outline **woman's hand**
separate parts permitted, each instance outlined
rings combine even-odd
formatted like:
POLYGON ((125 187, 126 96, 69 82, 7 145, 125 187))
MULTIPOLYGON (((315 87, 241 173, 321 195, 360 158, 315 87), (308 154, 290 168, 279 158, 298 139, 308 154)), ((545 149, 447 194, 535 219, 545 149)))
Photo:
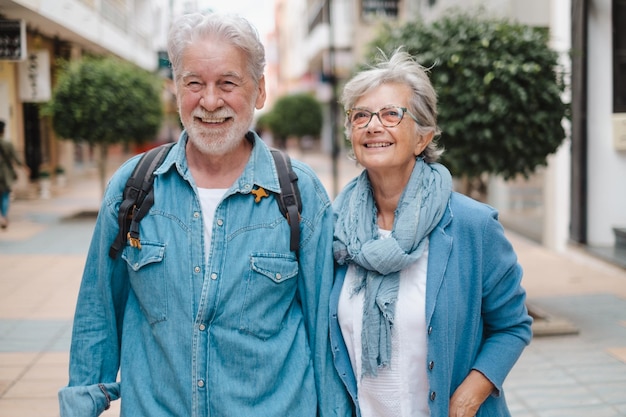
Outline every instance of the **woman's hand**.
POLYGON ((481 373, 473 369, 468 375, 460 386, 454 392, 450 400, 449 413, 449 417, 474 417, 482 403, 488 398, 494 388, 493 384, 481 373))

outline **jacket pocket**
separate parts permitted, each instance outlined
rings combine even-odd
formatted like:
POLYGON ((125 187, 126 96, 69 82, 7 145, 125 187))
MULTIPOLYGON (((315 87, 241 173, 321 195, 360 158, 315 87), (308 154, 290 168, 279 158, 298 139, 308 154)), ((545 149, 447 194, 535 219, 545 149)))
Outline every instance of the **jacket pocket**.
POLYGON ((122 259, 126 260, 130 280, 130 284, 132 291, 135 295, 142 311, 150 324, 154 324, 158 322, 165 321, 167 317, 167 285, 165 277, 165 267, 163 263, 165 248, 165 244, 150 242, 141 242, 141 249, 129 246, 126 246, 122 254, 122 259))
POLYGON ((250 259, 250 268, 246 280, 240 322, 240 330, 254 335, 262 339, 267 339, 280 331, 293 303, 297 287, 298 265, 296 258, 291 254, 265 253, 261 254, 253 254, 250 259))

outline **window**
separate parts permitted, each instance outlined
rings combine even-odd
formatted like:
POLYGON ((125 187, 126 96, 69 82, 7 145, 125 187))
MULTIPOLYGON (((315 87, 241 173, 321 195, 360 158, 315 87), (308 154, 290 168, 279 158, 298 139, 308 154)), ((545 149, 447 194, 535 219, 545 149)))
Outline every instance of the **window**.
POLYGON ((398 6, 399 0, 362 0, 362 17, 366 18, 373 17, 387 17, 398 18, 398 6))
POLYGON ((612 15, 613 19, 613 109, 614 113, 626 113, 626 26, 622 23, 626 21, 626 0, 613 0, 613 11, 612 15))

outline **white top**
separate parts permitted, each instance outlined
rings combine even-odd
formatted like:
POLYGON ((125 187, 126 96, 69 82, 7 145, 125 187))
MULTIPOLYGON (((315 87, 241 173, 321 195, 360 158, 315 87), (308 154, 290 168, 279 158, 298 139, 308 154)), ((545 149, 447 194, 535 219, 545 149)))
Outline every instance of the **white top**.
POLYGON ((212 229, 215 212, 217 207, 227 190, 228 189, 218 189, 198 188, 198 193, 203 217, 205 245, 205 260, 208 261, 210 250, 212 235, 212 229))
MULTIPOLYGON (((360 410, 363 417, 429 417, 428 396, 429 389, 426 370, 427 352, 425 305, 428 247, 428 243, 424 254, 414 263, 400 272, 400 279, 398 299, 396 306, 395 321, 392 331, 392 349, 390 366, 383 369, 379 368, 377 376, 362 377, 362 351, 361 338, 363 311, 364 289, 355 295, 353 289, 357 283, 354 265, 349 266, 339 300, 338 311, 339 323, 356 377, 360 410)), ((386 238, 392 235, 390 231, 380 230, 381 237, 386 238)))

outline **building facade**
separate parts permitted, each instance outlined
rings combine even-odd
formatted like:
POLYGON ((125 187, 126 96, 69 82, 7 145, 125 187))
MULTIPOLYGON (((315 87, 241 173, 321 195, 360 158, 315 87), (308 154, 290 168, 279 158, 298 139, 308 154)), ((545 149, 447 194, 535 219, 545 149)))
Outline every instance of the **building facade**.
POLYGON ((159 63, 159 52, 164 49, 165 37, 171 14, 171 3, 163 0, 65 0, 36 2, 25 0, 0 0, 0 118, 7 122, 7 135, 23 157, 29 169, 30 178, 21 178, 15 190, 17 196, 29 196, 40 177, 66 171, 70 174, 77 160, 90 157, 72 142, 57 140, 46 117, 41 117, 40 106, 50 99, 59 60, 75 60, 86 54, 97 55, 113 55, 131 62, 149 71, 157 71, 159 63))
POLYGON ((572 120, 563 122, 568 135, 559 150, 549 157, 548 167, 538 169, 532 178, 506 182, 496 177, 490 180, 490 202, 500 210, 504 225, 557 251, 564 251, 571 244, 581 245, 593 252, 625 266, 626 256, 616 243, 615 229, 626 228, 626 190, 623 184, 626 174, 626 32, 622 21, 626 20, 626 0, 387 0, 276 0, 277 46, 279 59, 278 84, 289 90, 308 90, 314 92, 329 110, 329 118, 322 143, 325 149, 333 149, 333 144, 342 140, 334 129, 342 123, 341 111, 333 106, 336 101, 336 88, 363 59, 365 45, 375 36, 378 25, 384 21, 402 23, 418 16, 427 21, 442 15, 451 7, 470 8, 482 6, 495 16, 508 18, 522 23, 546 28, 550 31, 551 47, 559 53, 562 66, 571 78, 564 100, 572 102, 572 120))

